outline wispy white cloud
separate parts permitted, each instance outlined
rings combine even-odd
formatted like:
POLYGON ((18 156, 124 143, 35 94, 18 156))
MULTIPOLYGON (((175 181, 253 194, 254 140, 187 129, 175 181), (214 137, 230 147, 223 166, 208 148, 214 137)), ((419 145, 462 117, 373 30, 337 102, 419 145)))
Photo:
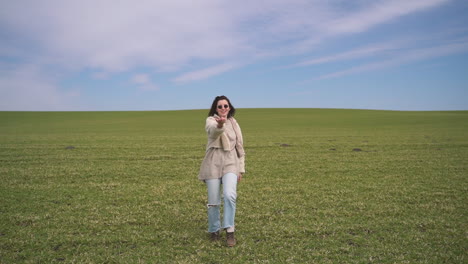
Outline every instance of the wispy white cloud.
POLYGON ((315 78, 314 80, 318 80, 335 78, 353 74, 377 70, 390 67, 394 67, 417 61, 438 57, 455 54, 468 52, 468 42, 467 40, 456 43, 452 43, 433 47, 408 49, 394 54, 389 58, 375 62, 359 65, 348 69, 327 74, 315 78))
POLYGON ((373 58, 382 57, 384 59, 409 50, 414 50, 416 46, 425 49, 432 47, 444 46, 452 44, 463 43, 468 42, 468 37, 458 37, 461 35, 463 36, 468 30, 468 28, 453 28, 442 32, 438 32, 431 34, 404 36, 394 40, 370 44, 352 49, 347 50, 337 53, 303 60, 293 64, 280 67, 280 69, 286 69, 298 67, 306 67, 329 63, 344 61, 349 61, 354 59, 359 60, 367 58, 373 58))
POLYGON ((151 91, 155 91, 159 90, 159 86, 153 83, 149 75, 147 74, 135 74, 132 78, 132 83, 137 85, 141 90, 151 91))
POLYGON ((50 111, 59 110, 80 110, 81 108, 79 103, 80 99, 80 94, 77 90, 63 91, 58 84, 57 77, 50 73, 44 71, 36 65, 23 65, 19 67, 4 64, 0 66, 0 110, 21 111, 50 110, 50 111))
POLYGON ((231 70, 240 66, 239 64, 233 63, 224 63, 226 64, 222 64, 190 72, 181 75, 175 78, 173 81, 177 83, 181 83, 199 80, 205 79, 231 70))
POLYGON ((137 74, 133 76, 132 81, 137 84, 144 84, 150 82, 150 79, 148 75, 146 74, 137 74))
POLYGON ((330 20, 326 30, 331 34, 340 34, 359 33, 386 22, 393 20, 402 16, 421 11, 437 6, 450 1, 451 0, 414 0, 410 1, 402 0, 380 0, 376 1, 364 1, 360 9, 355 12, 346 13, 344 16, 338 16, 330 20))
POLYGON ((320 64, 333 62, 353 59, 366 57, 382 53, 394 49, 393 45, 385 44, 377 44, 377 45, 360 48, 353 50, 340 53, 318 58, 306 60, 295 64, 283 67, 284 68, 302 67, 320 64))
POLYGON ((288 46, 282 48, 289 53, 302 53, 310 51, 314 49, 320 44, 331 38, 347 36, 358 33, 362 33, 373 29, 383 24, 393 22, 404 16, 427 10, 449 2, 452 0, 416 0, 412 1, 398 0, 383 0, 367 1, 327 1, 325 5, 323 1, 318 4, 315 2, 310 2, 312 6, 302 5, 297 6, 305 12, 311 12, 310 16, 298 16, 294 18, 290 16, 284 16, 284 18, 290 19, 295 22, 285 24, 290 25, 288 37, 290 41, 288 46), (291 36, 291 32, 295 33, 291 36))

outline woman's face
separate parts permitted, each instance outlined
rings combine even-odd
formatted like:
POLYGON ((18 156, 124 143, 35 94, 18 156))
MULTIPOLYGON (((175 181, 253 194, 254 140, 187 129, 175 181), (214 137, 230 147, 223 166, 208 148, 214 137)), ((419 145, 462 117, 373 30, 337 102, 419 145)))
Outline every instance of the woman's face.
POLYGON ((217 112, 218 116, 223 117, 227 117, 228 113, 229 113, 230 109, 228 101, 223 99, 224 100, 219 100, 217 103, 217 112))

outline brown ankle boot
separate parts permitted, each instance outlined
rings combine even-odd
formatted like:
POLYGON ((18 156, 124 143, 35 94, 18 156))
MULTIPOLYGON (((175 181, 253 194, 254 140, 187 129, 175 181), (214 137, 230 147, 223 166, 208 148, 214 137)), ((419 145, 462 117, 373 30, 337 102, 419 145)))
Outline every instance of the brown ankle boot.
POLYGON ((231 233, 227 232, 226 231, 227 237, 227 246, 232 247, 236 245, 236 240, 234 234, 234 232, 231 233))
POLYGON ((220 237, 220 232, 218 231, 216 232, 210 233, 210 237, 211 241, 219 241, 220 237))

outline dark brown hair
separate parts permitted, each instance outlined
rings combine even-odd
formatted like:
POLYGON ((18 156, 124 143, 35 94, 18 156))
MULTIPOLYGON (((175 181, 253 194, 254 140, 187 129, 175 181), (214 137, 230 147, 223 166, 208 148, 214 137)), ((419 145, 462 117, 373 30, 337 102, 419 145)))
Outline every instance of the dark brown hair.
POLYGON ((234 107, 226 96, 222 95, 220 96, 216 96, 213 102, 210 110, 208 116, 215 116, 213 115, 217 114, 217 107, 218 101, 222 100, 226 100, 228 102, 230 110, 227 116, 227 118, 230 118, 234 116, 236 111, 234 107))

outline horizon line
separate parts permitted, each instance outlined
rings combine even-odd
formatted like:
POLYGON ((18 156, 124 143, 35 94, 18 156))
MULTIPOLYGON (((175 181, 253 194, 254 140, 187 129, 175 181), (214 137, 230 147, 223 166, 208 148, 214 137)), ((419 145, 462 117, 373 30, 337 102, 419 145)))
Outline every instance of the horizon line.
MULTIPOLYGON (((373 111, 383 111, 406 112, 455 112, 468 111, 468 109, 446 110, 412 110, 390 109, 384 109, 362 108, 340 108, 302 107, 245 107, 237 108, 236 106, 236 110, 242 110, 240 109, 250 110, 273 109, 285 109, 283 110, 292 109, 299 109, 322 110, 350 110, 373 111)), ((154 109, 150 110, 0 110, 0 112, 58 112, 56 113, 63 112, 159 112, 192 111, 209 111, 209 108, 200 108, 196 109, 162 109, 158 110, 154 109)))

